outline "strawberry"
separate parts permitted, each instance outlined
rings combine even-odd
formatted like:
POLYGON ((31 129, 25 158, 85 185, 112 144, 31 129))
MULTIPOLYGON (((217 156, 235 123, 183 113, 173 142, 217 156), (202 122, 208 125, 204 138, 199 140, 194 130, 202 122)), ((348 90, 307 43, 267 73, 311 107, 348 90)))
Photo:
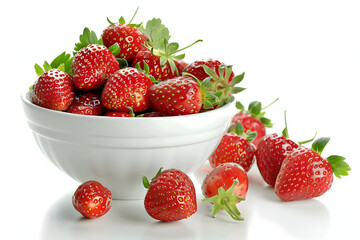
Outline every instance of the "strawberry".
POLYGON ((206 198, 201 201, 214 203, 212 210, 212 216, 215 216, 221 209, 225 209, 233 219, 238 220, 243 220, 236 206, 237 203, 244 200, 248 190, 248 178, 246 173, 239 164, 235 163, 223 163, 212 170, 205 178, 201 186, 202 192, 205 197, 206 198))
POLYGON ((181 115, 185 115, 197 113, 201 110, 203 98, 203 94, 197 82, 192 78, 188 76, 181 76, 166 80, 152 86, 149 90, 150 100, 152 104, 152 109, 170 116, 181 115))
POLYGON ((248 110, 245 110, 244 106, 242 105, 240 101, 236 101, 236 107, 241 111, 236 114, 235 115, 232 120, 232 123, 236 124, 239 120, 243 124, 244 128, 245 131, 249 130, 257 132, 257 136, 253 141, 253 145, 257 146, 262 137, 266 136, 266 127, 270 128, 274 125, 272 124, 270 119, 264 117, 265 113, 263 110, 270 106, 279 99, 276 99, 276 100, 267 106, 263 108, 262 107, 261 102, 257 101, 254 101, 249 104, 248 110))
POLYGON ((130 113, 126 112, 121 112, 113 111, 109 111, 111 112, 107 112, 104 116, 113 117, 133 117, 130 113))
POLYGON ((85 217, 90 218, 97 218, 102 216, 107 213, 110 209, 112 204, 112 199, 111 192, 105 187, 100 183, 96 181, 88 181, 81 184, 77 189, 74 194, 72 198, 72 202, 75 209, 85 217))
POLYGON ((282 163, 285 158, 292 153, 293 150, 297 148, 302 144, 304 144, 313 141, 316 135, 312 139, 304 141, 297 143, 289 139, 288 129, 287 125, 286 116, 286 111, 285 114, 285 127, 281 135, 276 133, 267 135, 262 138, 258 144, 255 154, 256 158, 256 162, 260 173, 266 183, 273 187, 275 186, 275 182, 280 169, 282 163))
POLYGON ((169 31, 162 23, 160 19, 155 18, 147 22, 146 27, 140 26, 140 30, 147 38, 145 45, 146 49, 138 52, 132 64, 133 68, 139 63, 141 68, 143 68, 145 63, 147 63, 150 69, 149 74, 153 76, 158 80, 163 81, 180 75, 180 71, 183 67, 184 63, 182 61, 186 54, 177 54, 180 52, 202 40, 198 40, 186 47, 179 49, 179 44, 174 42, 169 43, 170 37, 169 31))
POLYGON ((147 38, 138 28, 141 24, 133 24, 131 23, 136 14, 138 10, 138 8, 135 13, 130 22, 126 24, 125 20, 122 16, 117 23, 112 22, 108 19, 107 19, 110 24, 102 33, 102 39, 105 46, 109 47, 115 44, 119 44, 121 51, 115 56, 118 58, 122 58, 129 62, 133 61, 136 55, 140 50, 144 49, 144 45, 147 38))
MULTIPOLYGON (((188 65, 183 69, 183 72, 186 72, 191 74, 201 81, 205 80, 205 79, 210 76, 205 72, 203 65, 205 65, 211 69, 216 73, 219 74, 219 70, 220 66, 224 66, 225 64, 217 60, 215 60, 210 58, 206 60, 199 60, 195 61, 188 65)), ((230 83, 234 76, 235 75, 232 71, 228 79, 227 79, 230 83)))
POLYGON ((326 159, 322 158, 321 154, 324 148, 330 139, 328 138, 320 138, 313 142, 311 149, 306 148, 301 146, 293 150, 293 152, 283 160, 279 173, 277 177, 274 189, 277 196, 284 201, 290 201, 314 198, 322 195, 331 188, 333 181, 333 173, 337 177, 348 175, 348 171, 351 170, 344 157, 334 155, 330 156, 326 159))
POLYGON ((103 86, 107 77, 112 73, 120 69, 119 64, 116 59, 113 53, 109 49, 104 46, 97 44, 90 44, 79 51, 75 54, 72 65, 73 73, 73 78, 75 86, 79 89, 84 91, 97 89, 103 86))
POLYGON ((141 71, 131 67, 127 68, 121 69, 110 75, 104 87, 102 94, 101 101, 104 107, 110 110, 125 112, 127 112, 130 106, 135 114, 144 111, 150 106, 149 89, 153 84, 153 83, 148 76, 141 71))
POLYGON ((42 107, 60 111, 64 111, 70 106, 73 101, 75 96, 75 92, 71 75, 71 66, 72 58, 70 58, 70 54, 66 54, 66 52, 63 52, 53 60, 50 64, 45 61, 42 68, 37 64, 35 64, 35 72, 39 77, 37 81, 30 87, 30 93, 29 93, 31 101, 35 104, 42 107))
POLYGON ((254 157, 256 148, 251 142, 256 136, 256 132, 252 132, 248 130, 246 134, 240 121, 234 128, 230 128, 228 133, 224 134, 219 145, 209 158, 210 165, 214 168, 219 165, 223 163, 229 162, 233 162, 238 164, 242 166, 246 172, 248 172, 255 160, 254 157))
POLYGON ((149 113, 145 113, 140 116, 143 117, 163 117, 168 116, 163 113, 159 112, 147 112, 149 113))
POLYGON ((182 219, 188 218, 197 211, 197 206, 195 189, 192 181, 185 173, 177 169, 169 169, 162 171, 160 169, 156 176, 149 182, 146 177, 143 177, 143 184, 148 190, 144 200, 145 209, 150 216, 155 219, 168 222, 181 220, 182 219))
POLYGON ((98 94, 88 92, 90 93, 85 93, 75 98, 75 99, 72 104, 67 110, 67 112, 76 114, 87 115, 102 115, 103 111, 103 107, 101 104, 100 100, 101 96, 98 94))

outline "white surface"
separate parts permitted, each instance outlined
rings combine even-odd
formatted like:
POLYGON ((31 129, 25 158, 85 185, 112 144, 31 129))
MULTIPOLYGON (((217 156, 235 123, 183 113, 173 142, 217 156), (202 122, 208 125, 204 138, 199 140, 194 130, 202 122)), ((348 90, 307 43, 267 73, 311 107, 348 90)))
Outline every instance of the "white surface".
POLYGON ((358 119, 359 98, 357 85, 360 79, 360 59, 359 2, 346 0, 338 1, 278 1, 183 1, 174 3, 176 9, 169 7, 169 1, 86 1, 65 1, 60 2, 38 1, 6 1, 0 9, 0 21, 2 33, 0 41, 2 47, 0 64, 2 84, 1 99, 1 135, 3 140, 1 150, 1 194, 0 200, 3 223, 0 235, 6 239, 55 239, 59 236, 65 236, 69 239, 105 239, 118 238, 144 239, 157 237, 164 239, 170 235, 180 237, 181 231, 186 235, 183 239, 211 239, 221 234, 221 238, 262 239, 357 239, 359 205, 355 193, 359 186, 358 119), (308 139, 317 131, 319 136, 331 136, 331 141, 323 153, 324 157, 333 154, 344 155, 352 168, 349 176, 334 180, 334 186, 323 196, 313 200, 290 203, 279 202, 271 190, 263 185, 255 167, 250 172, 250 188, 247 200, 238 205, 245 218, 245 222, 235 223, 223 214, 214 219, 209 216, 210 206, 199 203, 199 212, 188 220, 167 224, 159 223, 147 217, 140 202, 115 202, 112 211, 101 219, 90 221, 82 220, 72 209, 70 196, 79 184, 52 165, 42 154, 37 146, 27 125, 21 106, 20 96, 36 78, 33 65, 53 58, 64 50, 71 51, 84 27, 88 26, 99 34, 107 24, 106 16, 114 21, 122 14, 128 21, 139 4, 140 9, 135 21, 145 21, 153 17, 161 17, 170 30, 173 38, 183 46, 201 38, 204 42, 192 47, 187 53, 187 60, 212 57, 233 65, 236 73, 247 71, 242 85, 248 89, 238 96, 247 105, 252 99, 268 103, 279 96, 279 102, 269 108, 266 115, 277 124, 267 132, 280 132, 283 127, 283 111, 287 110, 290 137, 296 140, 308 139))

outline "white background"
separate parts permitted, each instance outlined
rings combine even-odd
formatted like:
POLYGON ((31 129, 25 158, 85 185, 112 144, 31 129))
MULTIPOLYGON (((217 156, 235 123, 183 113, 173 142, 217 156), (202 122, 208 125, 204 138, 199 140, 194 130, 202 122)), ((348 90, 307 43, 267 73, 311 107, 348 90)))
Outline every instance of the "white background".
MULTIPOLYGON (((268 239, 355 239, 358 226, 359 206, 356 194, 359 185, 358 120, 359 99, 358 90, 360 58, 360 2, 355 0, 323 1, 258 0, 248 1, 186 1, 8 1, 1 4, 0 14, 1 34, 1 133, 1 177, 0 200, 2 224, 0 234, 8 239, 122 239, 132 234, 132 239, 150 239, 155 236, 160 239, 175 237, 185 239, 205 239, 220 238, 259 239, 264 236, 268 239), (221 213, 215 220, 209 216, 210 206, 199 203, 198 213, 187 220, 169 224, 158 224, 147 216, 141 201, 129 202, 116 201, 112 210, 101 219, 84 222, 71 206, 71 195, 79 184, 51 164, 42 154, 36 144, 28 127, 21 107, 20 96, 37 79, 33 66, 46 60, 50 61, 64 50, 71 52, 82 30, 86 26, 100 34, 107 25, 106 16, 115 21, 122 15, 128 21, 138 5, 140 9, 134 22, 146 21, 154 17, 160 17, 169 29, 173 40, 184 46, 198 39, 205 40, 187 51, 186 62, 211 57, 232 65, 236 73, 246 72, 242 86, 248 89, 237 96, 246 106, 250 101, 258 100, 266 104, 279 97, 279 101, 268 109, 267 116, 277 124, 267 132, 280 132, 283 127, 283 111, 287 111, 290 137, 296 141, 310 138, 317 130, 318 136, 327 136, 332 139, 323 153, 325 157, 333 154, 344 155, 352 168, 349 176, 334 180, 333 187, 324 195, 316 199, 287 203, 281 202, 269 187, 263 184, 255 165, 249 173, 250 187, 247 200, 238 205, 246 221, 237 224, 221 213)), ((201 173, 194 180, 202 178, 201 173)))

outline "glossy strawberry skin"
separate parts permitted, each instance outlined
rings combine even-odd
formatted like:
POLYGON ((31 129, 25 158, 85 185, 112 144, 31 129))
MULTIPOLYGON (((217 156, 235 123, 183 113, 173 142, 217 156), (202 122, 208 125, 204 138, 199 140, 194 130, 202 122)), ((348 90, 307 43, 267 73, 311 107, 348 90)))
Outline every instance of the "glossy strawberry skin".
POLYGON ((259 171, 263 178, 266 183, 273 187, 275 186, 276 179, 280 169, 282 163, 285 158, 291 154, 293 150, 299 147, 299 145, 291 140, 280 135, 276 134, 270 134, 261 139, 258 145, 255 153, 256 161, 259 171))
POLYGON ((109 26, 103 31, 102 35, 102 39, 105 46, 109 47, 116 43, 120 46, 121 52, 115 57, 120 58, 125 58, 128 62, 132 62, 138 52, 144 49, 144 45, 147 39, 145 35, 143 35, 139 29, 135 27, 126 24, 118 23, 117 24, 113 24, 109 26))
POLYGON ((257 119, 246 113, 242 112, 237 112, 239 113, 235 114, 232 120, 232 123, 236 124, 239 120, 243 125, 244 129, 244 132, 248 131, 248 130, 257 132, 257 136, 256 137, 252 142, 255 146, 257 146, 259 142, 266 134, 266 128, 264 124, 258 119, 257 119))
POLYGON ((247 195, 248 187, 248 178, 246 173, 239 164, 235 163, 224 163, 219 165, 210 172, 205 178, 201 186, 203 195, 207 198, 212 197, 218 194, 218 188, 223 187, 225 191, 230 188, 235 181, 239 181, 235 188, 235 195, 240 197, 244 197, 247 195))
POLYGON ((223 163, 229 162, 233 162, 238 164, 242 166, 247 173, 253 164, 255 160, 254 155, 255 157, 255 150, 256 150, 255 146, 251 143, 245 138, 234 133, 227 133, 223 135, 220 143, 216 149, 213 153, 209 158, 210 165, 214 168, 219 165, 223 163))
POLYGON ((73 78, 76 89, 77 88, 84 91, 98 89, 103 86, 107 77, 112 73, 120 69, 119 65, 114 55, 109 49, 104 46, 96 44, 91 44, 77 52, 74 57, 72 65, 73 73, 73 78))
POLYGON ((100 183, 96 181, 92 181, 83 182, 77 189, 74 194, 72 198, 72 202, 75 209, 81 213, 84 217, 91 218, 97 218, 102 216, 107 213, 110 209, 112 204, 112 196, 110 191, 100 183))
POLYGON ((304 147, 299 147, 293 151, 290 155, 285 158, 282 164, 278 175, 276 181, 274 189, 277 196, 284 201, 290 201, 314 198, 322 195, 331 188, 333 180, 333 172, 330 164, 327 160, 322 158, 318 153, 304 147))
MULTIPOLYGON (((151 51, 146 49, 147 50, 139 51, 137 54, 132 64, 134 68, 138 62, 142 70, 143 68, 144 70, 144 61, 149 67, 149 75, 151 75, 157 80, 162 81, 173 78, 177 76, 176 71, 172 72, 170 66, 168 62, 162 67, 161 68, 160 61, 160 57, 152 54, 151 51)), ((176 66, 176 61, 175 64, 176 66)))
POLYGON ((77 97, 76 97, 72 104, 67 110, 67 112, 75 114, 88 115, 101 116, 104 110, 104 109, 102 105, 101 104, 101 97, 99 94, 93 93, 85 93, 81 95, 77 97))
POLYGON ((106 112, 108 113, 104 114, 104 116, 111 117, 132 117, 132 115, 130 113, 126 112, 121 112, 113 111, 109 111, 111 112, 106 112))
POLYGON ((151 80, 143 73, 134 68, 129 67, 124 69, 121 69, 110 75, 104 87, 102 94, 101 101, 104 107, 110 110, 118 111, 123 112, 127 112, 130 110, 126 107, 131 107, 134 113, 144 112, 150 105, 149 89, 153 84, 151 80))
POLYGON ((149 90, 150 100, 152 104, 151 106, 154 111, 162 112, 166 115, 172 116, 181 115, 185 115, 198 113, 201 109, 202 105, 202 93, 199 86, 196 81, 192 78, 187 76, 181 76, 166 80, 152 86, 149 90))
POLYGON ((69 74, 57 69, 51 69, 41 75, 31 88, 30 95, 31 101, 35 104, 42 107, 54 110, 63 111, 67 109, 72 103, 75 97, 74 85, 71 77, 69 74))
MULTIPOLYGON (((208 77, 209 77, 206 73, 203 68, 203 65, 205 65, 212 69, 218 74, 219 74, 219 69, 220 65, 223 65, 223 63, 217 60, 212 59, 209 59, 205 60, 198 60, 193 62, 184 68, 183 71, 191 74, 201 81, 208 77)), ((230 82, 233 78, 234 77, 234 73, 232 73, 228 81, 230 82)))
POLYGON ((192 180, 183 172, 176 169, 166 169, 151 181, 149 188, 144 200, 144 205, 147 212, 152 218, 159 220, 168 222, 181 220, 189 217, 197 211, 197 206, 195 189, 192 180))

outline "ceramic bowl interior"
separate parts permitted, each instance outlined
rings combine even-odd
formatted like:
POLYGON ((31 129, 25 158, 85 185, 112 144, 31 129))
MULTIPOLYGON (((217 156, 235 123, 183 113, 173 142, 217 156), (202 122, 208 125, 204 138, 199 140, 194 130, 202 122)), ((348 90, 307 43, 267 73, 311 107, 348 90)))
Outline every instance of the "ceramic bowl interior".
POLYGON ((28 124, 39 147, 46 157, 61 170, 77 181, 82 182, 89 180, 98 180, 111 191, 114 199, 140 199, 145 196, 146 190, 142 185, 142 176, 153 177, 160 167, 169 168, 176 168, 190 174, 202 165, 214 150, 220 141, 223 134, 227 128, 234 111, 234 104, 229 104, 215 110, 191 115, 154 118, 143 117, 131 118, 120 118, 100 116, 86 116, 50 110, 35 105, 29 101, 29 96, 26 92, 21 97, 28 124))

